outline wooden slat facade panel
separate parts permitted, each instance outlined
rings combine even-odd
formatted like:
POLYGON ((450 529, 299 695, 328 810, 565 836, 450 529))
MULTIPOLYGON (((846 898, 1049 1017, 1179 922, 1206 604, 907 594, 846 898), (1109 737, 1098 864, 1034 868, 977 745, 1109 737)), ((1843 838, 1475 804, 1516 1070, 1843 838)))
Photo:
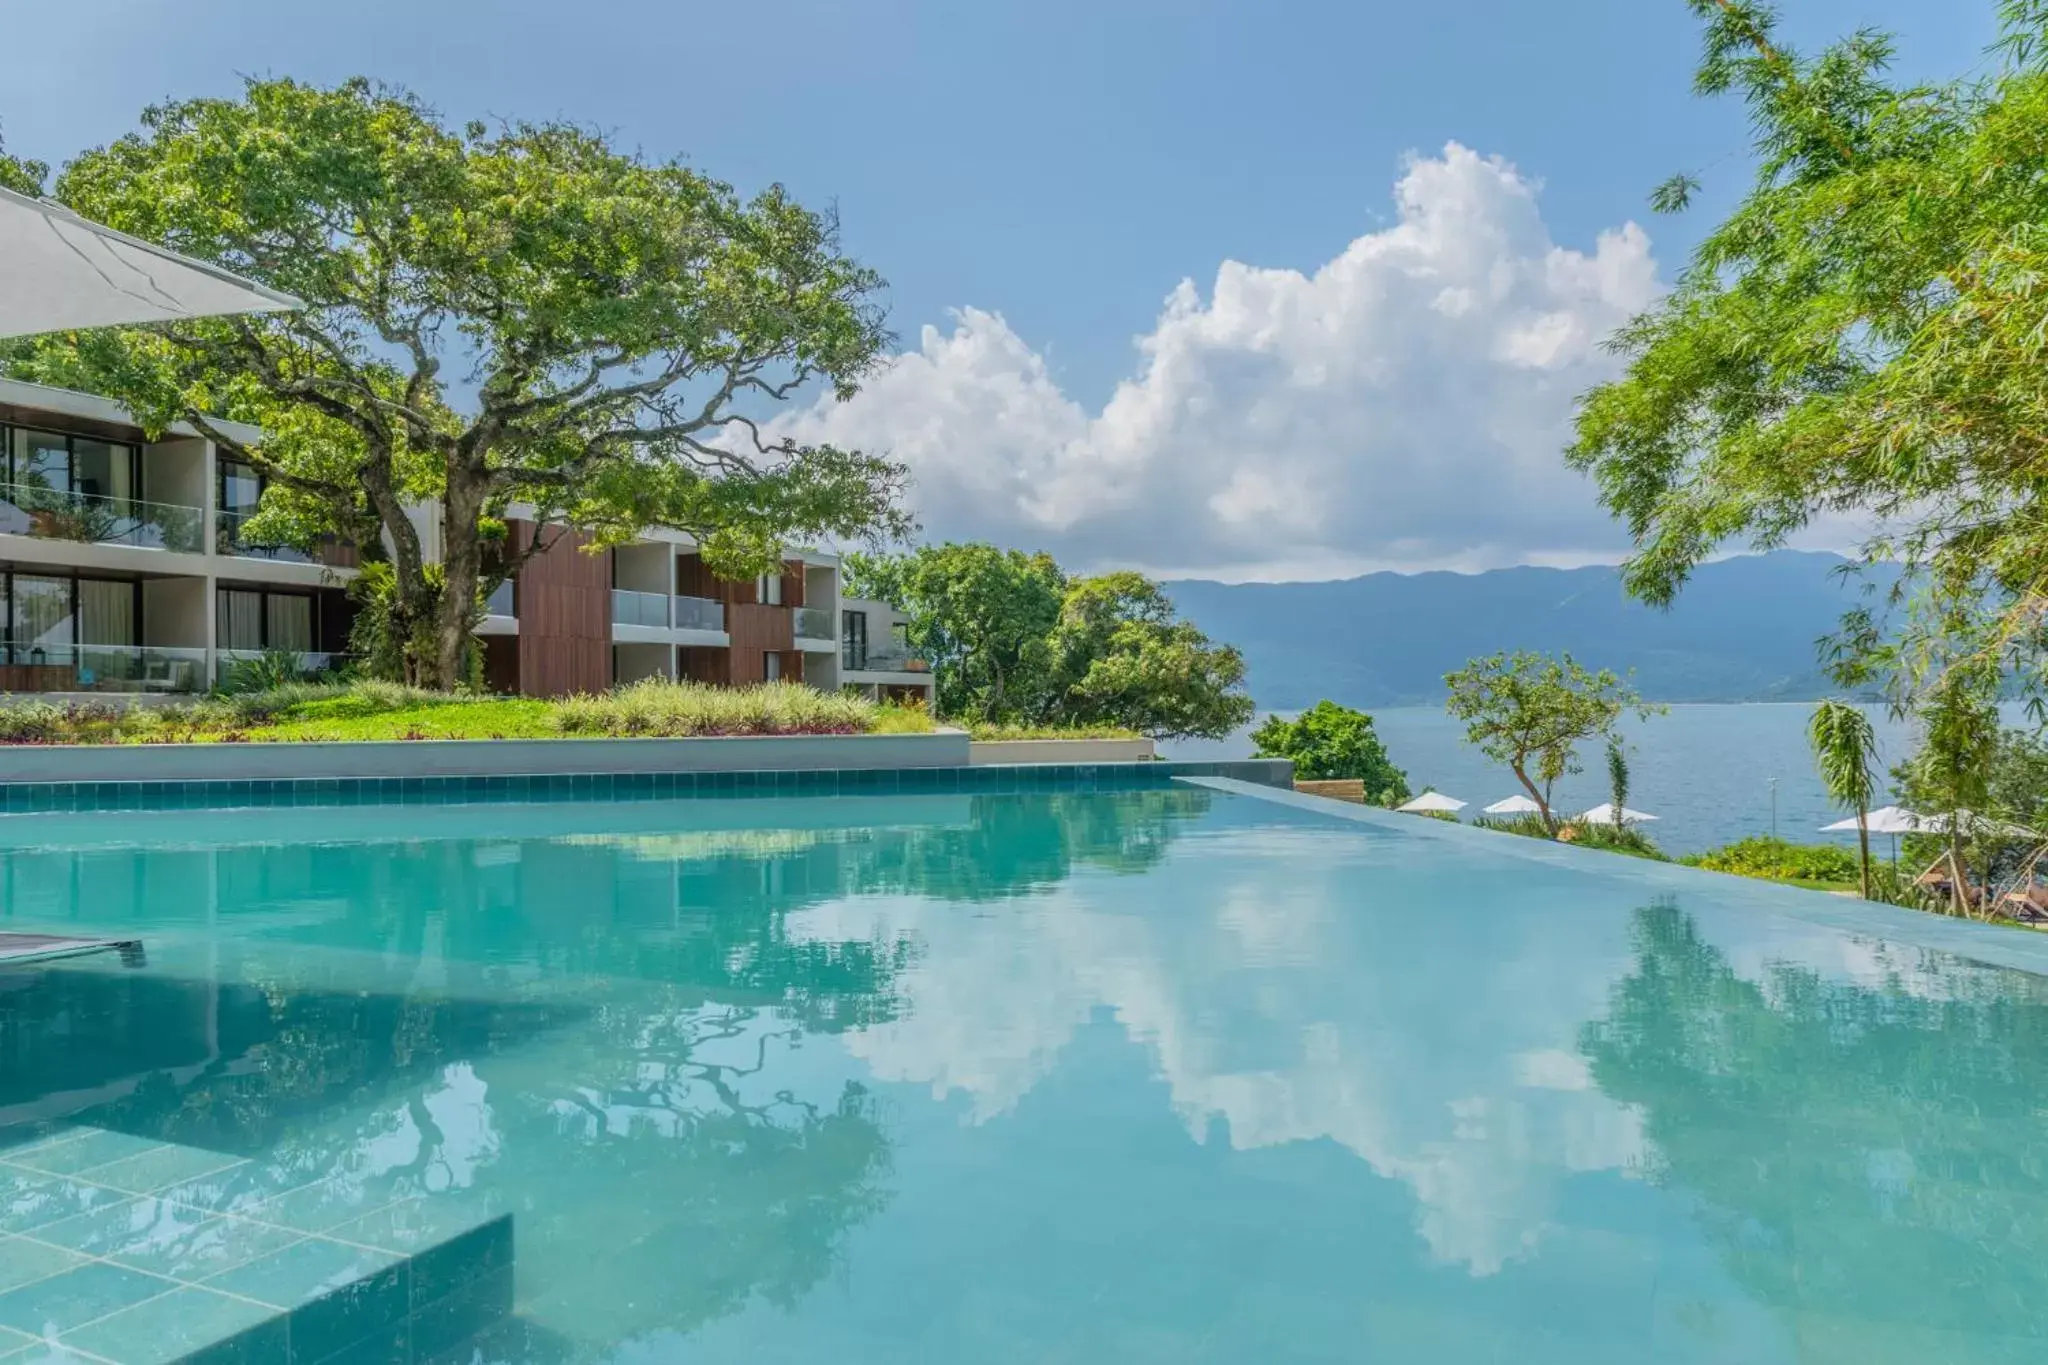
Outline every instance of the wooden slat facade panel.
POLYGON ((800 607, 805 605, 805 575, 802 561, 785 561, 781 587, 782 604, 789 607, 800 607))
POLYGON ((794 650, 793 618, 789 608, 742 604, 727 608, 727 627, 733 651, 784 651, 794 650))
POLYGON ((676 595, 720 601, 727 601, 725 586, 715 578, 696 554, 678 555, 676 566, 676 595))
MULTIPOLYGON (((612 576, 611 553, 585 553, 585 537, 564 528, 549 527, 547 548, 527 561, 518 572, 518 691, 529 696, 554 696, 607 690, 612 684, 611 615, 610 591, 612 576)), ((514 520, 509 529, 522 549, 535 533, 532 523, 514 520)))

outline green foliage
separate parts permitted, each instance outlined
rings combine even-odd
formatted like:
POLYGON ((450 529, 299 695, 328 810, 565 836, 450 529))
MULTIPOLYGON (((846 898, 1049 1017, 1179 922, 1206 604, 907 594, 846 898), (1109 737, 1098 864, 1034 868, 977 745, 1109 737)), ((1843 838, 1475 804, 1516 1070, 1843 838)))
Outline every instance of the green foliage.
MULTIPOLYGON (((1874 727, 1863 709, 1842 701, 1821 701, 1809 721, 1809 740, 1820 776, 1832 800, 1859 817, 1869 812, 1879 787, 1875 769, 1877 749, 1874 727)), ((1861 894, 1868 900, 1872 892, 1869 831, 1859 824, 1859 882, 1861 894)))
POLYGON ((1758 172, 1745 200, 1703 240, 1675 288, 1612 339, 1627 372, 1584 398, 1569 459, 1596 479, 1602 500, 1636 539, 1624 581, 1642 599, 1667 604, 1696 566, 1732 539, 1773 547, 1819 516, 1850 516, 1881 528, 1864 546, 1866 560, 1903 564, 1902 581, 1932 605, 1904 622, 1901 647, 1873 656, 1884 632, 1868 610, 1852 615, 1840 641, 1844 683, 1875 665, 1907 684, 1938 674, 1941 650, 1916 646, 1971 630, 1967 650, 2039 670, 2039 602, 2048 582, 2048 488, 2037 472, 2048 426, 2048 68, 2042 61, 2048 9, 2033 0, 2004 3, 2006 64, 1984 79, 1907 88, 1886 79, 1889 40, 1866 31, 1808 58, 1778 43, 1768 10, 1739 0, 1690 0, 1707 33, 1696 85, 1702 94, 1739 93, 1749 110, 1758 172), (1978 600, 1990 601, 1989 620, 1973 621, 1978 600))
POLYGON ((1491 831, 1544 840, 1551 840, 1658 861, 1669 861, 1668 856, 1640 828, 1585 824, 1561 824, 1554 830, 1541 814, 1524 814, 1498 817, 1480 816, 1472 822, 1474 827, 1491 831))
POLYGON ((1405 772, 1394 765, 1376 731, 1371 715, 1323 699, 1291 720, 1270 715, 1251 735, 1257 756, 1285 758, 1294 761, 1296 777, 1304 780, 1362 779, 1367 803, 1392 807, 1410 800, 1411 793, 1405 772))
POLYGON ((1631 774, 1624 742, 1616 735, 1609 735, 1606 747, 1606 757, 1610 791, 1610 801, 1617 829, 1623 825, 1622 814, 1627 805, 1631 782, 1631 774))
POLYGON ((49 170, 47 163, 10 156, 5 152, 4 141, 0 141, 0 187, 30 197, 42 197, 49 170))
POLYGON ((228 693, 269 693, 292 684, 310 680, 314 675, 306 666, 300 652, 282 649, 265 651, 253 657, 236 661, 223 681, 222 690, 228 693))
POLYGON ((1687 865, 1720 872, 1778 881, 1818 883, 1837 885, 1852 883, 1859 880, 1861 868, 1859 857, 1841 846, 1829 844, 1801 845, 1766 836, 1753 836, 1704 853, 1686 856, 1679 860, 1687 865))
POLYGON ((1070 740, 1090 739, 1134 739, 1142 737, 1135 730, 1111 725, 1072 725, 971 722, 965 726, 972 739, 986 741, 1070 740))
POLYGON ((1213 645, 1193 623, 1176 619, 1174 607, 1157 584, 1135 572, 1123 571, 1068 582, 1057 624, 1047 642, 1050 670, 1049 719, 1059 724, 1109 726, 1135 730, 1155 738, 1222 737, 1250 720, 1254 707, 1243 687, 1245 668, 1241 654, 1233 647, 1213 645))
POLYGON ((260 691, 230 693, 162 707, 59 706, 37 701, 0 705, 0 744, 379 740, 802 734, 917 733, 931 730, 931 719, 918 708, 880 706, 870 701, 779 682, 735 689, 651 679, 603 696, 551 700, 447 693, 376 680, 344 682, 289 681, 260 691))
POLYGON ((1193 624, 1180 620, 1158 585, 1131 571, 1071 580, 1048 555, 998 549, 985 543, 947 544, 896 556, 854 554, 848 557, 848 595, 885 600, 907 614, 910 647, 933 666, 940 713, 971 724, 1109 728, 1161 738, 1224 735, 1250 719, 1253 704, 1242 691, 1244 664, 1236 649, 1212 644, 1193 624))
POLYGON ((1466 739, 1490 758, 1510 768, 1541 809, 1543 825, 1553 833, 1559 828, 1550 800, 1555 781, 1579 770, 1577 744, 1597 737, 1614 738, 1619 721, 1629 712, 1645 718, 1663 709, 1643 703, 1631 687, 1611 671, 1588 672, 1567 653, 1555 659, 1525 650, 1479 658, 1446 676, 1448 714, 1466 723, 1466 739))
POLYGON ((819 734, 858 734, 872 730, 877 707, 874 702, 840 693, 826 693, 791 682, 775 682, 743 687, 720 687, 696 682, 649 679, 601 695, 568 697, 555 704, 553 714, 557 728, 566 735, 646 736, 680 737, 714 735, 819 734))
MULTIPOLYGON (((676 161, 649 161, 572 122, 446 125, 418 98, 359 79, 326 90, 288 80, 248 80, 239 98, 178 101, 147 110, 140 131, 78 157, 57 179, 58 197, 89 217, 230 268, 308 301, 304 311, 62 335, 15 345, 11 373, 110 395, 156 432, 184 420, 267 475, 265 504, 249 534, 298 545, 330 533, 392 561, 389 611, 406 678, 449 689, 461 680, 493 530, 516 502, 612 544, 654 524, 690 531, 717 572, 741 577, 772 567, 783 544, 815 538, 877 539, 906 533, 900 465, 854 452, 765 439, 758 424, 776 403, 813 384, 847 397, 886 343, 875 275, 838 250, 835 222, 770 187, 750 199, 676 161), (437 499, 445 581, 432 582, 407 502, 437 499), (263 428, 260 441, 222 417, 263 428)), ((538 540, 487 565, 500 574, 546 543, 538 540)))

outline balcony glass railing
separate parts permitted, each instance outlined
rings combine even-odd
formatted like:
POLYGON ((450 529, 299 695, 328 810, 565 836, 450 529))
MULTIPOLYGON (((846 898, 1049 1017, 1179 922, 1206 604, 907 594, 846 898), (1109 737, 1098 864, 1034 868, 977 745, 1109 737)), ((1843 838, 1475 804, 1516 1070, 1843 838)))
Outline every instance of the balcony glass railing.
POLYGON ((723 603, 713 600, 680 595, 672 598, 674 628, 678 629, 720 632, 725 630, 723 603))
POLYGON ((799 607, 793 609, 793 631, 796 638, 827 641, 837 641, 838 633, 833 613, 823 608, 799 607))
POLYGON ((109 645, 34 644, 30 645, 0 645, 0 692, 35 692, 194 693, 205 687, 207 652, 202 649, 109 645))
POLYGON ((515 615, 515 590, 513 580, 507 579, 489 594, 485 603, 486 615, 510 617, 515 615))
POLYGON ((930 671, 928 661, 911 653, 899 646, 881 646, 868 649, 857 656, 850 650, 842 650, 842 668, 853 671, 904 673, 922 673, 930 671))
POLYGON ((219 649, 215 653, 215 686, 231 690, 241 687, 267 686, 284 681, 311 681, 338 671, 346 660, 344 654, 315 651, 256 650, 219 649))
POLYGON ((0 533, 92 543, 103 543, 188 552, 200 551, 202 514, 198 508, 58 490, 30 484, 0 483, 0 533))
POLYGON ((614 589, 612 593, 612 620, 616 624, 666 629, 669 624, 667 594, 614 589))
POLYGON ((249 539, 244 531, 244 526, 254 518, 255 513, 223 511, 216 514, 216 551, 221 554, 297 563, 311 563, 316 561, 307 552, 292 546, 259 544, 249 539))

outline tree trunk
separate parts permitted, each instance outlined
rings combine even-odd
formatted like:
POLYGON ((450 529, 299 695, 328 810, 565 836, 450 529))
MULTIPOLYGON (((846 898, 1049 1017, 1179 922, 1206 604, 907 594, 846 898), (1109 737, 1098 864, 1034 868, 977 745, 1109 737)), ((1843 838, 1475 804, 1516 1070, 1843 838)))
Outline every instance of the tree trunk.
POLYGON ((1857 813, 1857 826, 1859 837, 1861 894, 1863 899, 1868 900, 1872 898, 1872 874, 1870 844, 1865 809, 1859 805, 1857 813))
POLYGON ((477 472, 450 468, 444 496, 442 533, 444 580, 436 621, 434 667, 434 685, 442 691, 453 691, 462 684, 476 617, 477 588, 481 572, 482 547, 479 523, 487 484, 477 472))
POLYGON ((389 455, 386 451, 380 460, 371 461, 362 472, 366 495, 391 546, 394 581, 393 599, 389 605, 389 625, 398 642, 403 682, 418 686, 423 680, 423 670, 417 647, 418 636, 433 607, 433 592, 425 577, 425 565, 418 530, 408 516, 390 478, 389 455))
POLYGON ((1511 764, 1511 769, 1530 796, 1539 806, 1539 815, 1549 835, 1554 838, 1557 833, 1557 826, 1547 798, 1547 792, 1539 790, 1528 776, 1522 763, 1518 761, 1511 764))

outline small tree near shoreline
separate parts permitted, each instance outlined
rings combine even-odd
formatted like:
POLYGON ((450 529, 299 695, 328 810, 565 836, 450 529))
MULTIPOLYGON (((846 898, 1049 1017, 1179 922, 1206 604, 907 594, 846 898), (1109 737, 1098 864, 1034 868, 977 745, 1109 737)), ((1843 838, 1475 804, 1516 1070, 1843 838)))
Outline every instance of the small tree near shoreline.
POLYGON ((1576 746, 1597 737, 1615 738, 1620 720, 1631 712, 1645 719, 1663 709, 1644 702, 1623 679, 1609 670, 1590 672, 1565 653, 1554 659, 1528 650, 1473 659, 1462 669, 1446 674, 1448 714, 1466 723, 1466 740, 1511 770, 1538 808, 1541 821, 1554 838, 1560 825, 1552 808, 1552 790, 1557 779, 1580 770, 1576 746))

